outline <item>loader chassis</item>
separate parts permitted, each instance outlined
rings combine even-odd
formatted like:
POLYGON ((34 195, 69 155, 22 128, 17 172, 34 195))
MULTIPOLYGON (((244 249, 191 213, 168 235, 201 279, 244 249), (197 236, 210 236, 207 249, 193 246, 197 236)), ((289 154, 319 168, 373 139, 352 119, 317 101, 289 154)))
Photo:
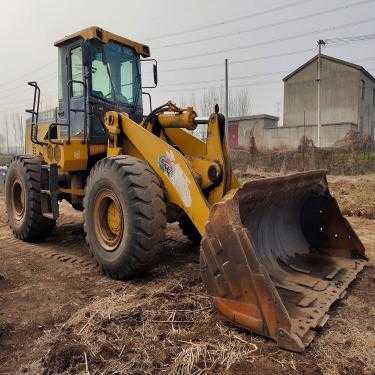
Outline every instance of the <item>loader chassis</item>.
MULTIPOLYGON (((113 278, 126 279, 144 272, 156 262, 167 222, 178 222, 186 235, 195 243, 201 243, 200 260, 202 277, 217 309, 223 317, 242 327, 275 340, 279 346, 290 350, 301 351, 311 342, 316 328, 322 327, 328 318, 327 311, 334 301, 343 296, 346 288, 366 264, 365 249, 350 225, 341 214, 334 198, 330 195, 324 170, 249 182, 240 188, 232 171, 225 138, 225 120, 217 108, 207 119, 199 119, 193 108, 180 108, 169 101, 144 117, 142 103, 141 57, 149 61, 150 52, 148 47, 92 26, 54 43, 59 49, 59 105, 52 121, 42 121, 39 117, 40 90, 36 82, 29 83, 34 89, 32 117, 26 128, 26 154, 14 158, 8 171, 6 182, 6 199, 9 222, 16 237, 26 241, 37 241, 48 235, 53 228, 59 215, 58 201, 65 199, 76 209, 84 211, 84 231, 90 252, 103 272, 113 278), (207 139, 202 141, 189 134, 199 124, 207 125, 207 139)), ((157 72, 154 64, 154 80, 157 85, 157 72)))

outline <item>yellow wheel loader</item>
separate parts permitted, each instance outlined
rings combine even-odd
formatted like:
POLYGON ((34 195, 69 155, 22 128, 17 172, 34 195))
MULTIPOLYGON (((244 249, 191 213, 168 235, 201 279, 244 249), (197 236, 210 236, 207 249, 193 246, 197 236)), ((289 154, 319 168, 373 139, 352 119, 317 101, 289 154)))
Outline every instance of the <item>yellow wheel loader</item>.
POLYGON ((26 241, 36 241, 49 235, 59 215, 59 200, 66 199, 75 208, 84 212, 84 230, 90 251, 104 273, 116 279, 130 278, 150 268, 157 259, 158 245, 163 239, 167 222, 179 222, 185 233, 194 241, 201 241, 200 258, 202 277, 219 313, 234 324, 275 340, 280 347, 301 352, 311 341, 317 329, 325 324, 330 306, 344 295, 346 289, 367 263, 364 246, 340 211, 335 199, 330 195, 324 170, 250 181, 240 188, 232 171, 225 139, 225 120, 216 107, 208 119, 199 118, 192 107, 179 108, 170 101, 143 116, 141 66, 152 63, 155 87, 157 83, 157 64, 150 56, 149 47, 92 26, 56 42, 59 53, 59 104, 52 119, 44 118, 39 112, 40 90, 36 82, 28 82, 34 89, 34 99, 26 135, 26 154, 14 157, 7 174, 6 185, 6 200, 9 223, 16 237, 26 241), (205 142, 194 137, 187 130, 194 130, 198 124, 207 124, 208 134, 205 142))

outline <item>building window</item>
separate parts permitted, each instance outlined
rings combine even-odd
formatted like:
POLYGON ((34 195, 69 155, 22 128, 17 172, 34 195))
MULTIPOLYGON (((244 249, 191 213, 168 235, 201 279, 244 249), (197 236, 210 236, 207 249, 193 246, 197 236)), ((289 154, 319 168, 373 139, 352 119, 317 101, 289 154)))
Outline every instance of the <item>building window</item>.
POLYGON ((363 80, 361 80, 361 99, 364 100, 365 98, 365 81, 363 80))

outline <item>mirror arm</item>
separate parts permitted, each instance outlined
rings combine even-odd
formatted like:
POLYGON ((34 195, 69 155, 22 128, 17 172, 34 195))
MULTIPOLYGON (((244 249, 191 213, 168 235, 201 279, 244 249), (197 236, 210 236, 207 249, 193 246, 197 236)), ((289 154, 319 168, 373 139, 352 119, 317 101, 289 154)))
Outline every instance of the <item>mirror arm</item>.
POLYGON ((152 99, 150 93, 146 92, 142 92, 142 94, 148 96, 149 100, 150 110, 150 114, 152 111, 152 99))

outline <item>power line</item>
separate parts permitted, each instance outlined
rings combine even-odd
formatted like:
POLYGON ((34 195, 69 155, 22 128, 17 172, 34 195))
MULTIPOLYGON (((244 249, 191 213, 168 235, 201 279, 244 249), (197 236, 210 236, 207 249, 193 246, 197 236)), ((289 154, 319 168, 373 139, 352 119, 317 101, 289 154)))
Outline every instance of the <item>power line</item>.
MULTIPOLYGON (((260 86, 273 84, 282 83, 282 81, 256 81, 258 82, 253 82, 236 85, 231 85, 231 88, 249 87, 254 86, 260 86)), ((163 92, 179 92, 200 90, 219 89, 223 86, 206 87, 208 86, 200 86, 202 87, 187 88, 185 87, 182 89, 163 90, 163 92)), ((254 75, 253 76, 271 75, 276 74, 281 74, 289 72, 289 71, 284 71, 267 73, 254 75)), ((194 83, 194 84, 199 82, 181 82, 175 85, 185 85, 194 83)), ((244 76, 240 77, 234 77, 230 79, 232 80, 248 78, 252 76, 244 76)), ((220 81, 224 81, 221 79, 220 80, 204 81, 200 81, 201 84, 220 81)), ((370 58, 370 60, 375 59, 375 58, 370 58)), ((167 86, 169 87, 173 85, 167 86)))
MULTIPOLYGON (((246 33, 258 29, 271 27, 319 15, 339 10, 374 2, 374 0, 363 0, 358 2, 330 9, 330 10, 318 12, 311 14, 279 22, 273 24, 263 25, 252 29, 230 34, 224 34, 210 38, 200 39, 200 40, 182 43, 184 45, 206 40, 215 39, 229 35, 246 33)), ((205 55, 211 55, 242 49, 252 48, 256 46, 265 45, 276 42, 298 38, 317 32, 321 32, 331 30, 352 26, 355 23, 349 23, 351 24, 342 25, 335 27, 331 27, 302 34, 285 38, 281 38, 263 42, 252 44, 254 45, 242 46, 224 50, 214 51, 205 55)), ((34 72, 40 71, 41 70, 57 61, 57 59, 55 59, 41 66, 10 81, 6 82, 0 84, 0 87, 7 85, 34 72)), ((282 7, 277 7, 269 10, 260 12, 230 20, 214 24, 203 26, 208 27, 225 23, 235 22, 235 20, 256 16, 277 10, 278 10, 282 7)), ((160 61, 175 61, 202 56, 202 54, 199 54, 190 56, 160 61)), ((192 67, 188 69, 183 68, 179 69, 165 70, 165 72, 181 70, 195 70, 197 67, 192 67)), ((284 6, 284 9, 301 3, 300 1, 284 6)), ((335 40, 336 45, 339 41, 340 37, 327 40, 331 43, 335 40)), ((372 21, 374 18, 369 19, 361 21, 358 21, 363 23, 372 21)), ((208 67, 218 66, 222 64, 211 64, 205 66, 208 67)), ((18 85, 10 89, 12 90, 23 85, 18 85)), ((173 46, 172 45, 162 46, 163 47, 173 46)), ((363 38, 358 40, 368 40, 363 38)), ((176 43, 175 45, 182 45, 176 43)), ((346 41, 350 43, 350 40, 346 41)), ((369 35, 373 36, 374 34, 369 35)))
MULTIPOLYGON (((250 18, 259 16, 285 9, 309 2, 314 0, 299 0, 285 5, 281 5, 276 7, 261 11, 242 16, 237 17, 223 21, 218 22, 193 28, 180 31, 173 33, 164 34, 157 36, 153 37, 147 40, 156 40, 161 38, 179 35, 196 31, 199 31, 236 22, 250 18)), ((58 61, 55 59, 43 65, 19 76, 11 80, 4 82, 0 82, 0 87, 5 86, 25 77, 33 73, 43 69, 48 66, 58 61)))
POLYGON ((13 82, 16 81, 25 77, 32 73, 36 72, 43 69, 48 66, 56 62, 58 60, 56 59, 53 60, 43 65, 28 72, 23 74, 22 75, 18 77, 13 79, 6 82, 0 83, 0 87, 3 86, 5 86, 11 83, 15 83, 13 82))
MULTIPOLYGON (((8 99, 15 100, 11 98, 15 98, 18 99, 25 96, 28 97, 32 97, 34 92, 33 89, 28 86, 26 87, 25 85, 25 90, 23 90, 21 94, 17 93, 13 93, 9 95, 1 95, 0 100, 0 106, 4 104, 4 100, 8 99)), ((50 93, 50 91, 52 91, 56 92, 57 90, 57 84, 55 88, 55 86, 49 86, 41 90, 41 96, 46 93, 50 93)), ((47 81, 45 81, 41 83, 45 83, 47 81)))
POLYGON ((258 26, 248 29, 240 31, 219 34, 211 37, 207 37, 193 40, 181 43, 176 42, 174 43, 162 45, 158 47, 151 49, 156 50, 173 47, 184 45, 184 46, 209 41, 220 39, 252 32, 279 26, 294 22, 331 13, 342 10, 345 10, 353 7, 375 2, 372 0, 363 0, 358 2, 332 8, 328 10, 311 13, 303 16, 296 17, 289 19, 273 23, 258 26))
POLYGON ((370 22, 375 21, 375 16, 370 18, 366 19, 348 23, 337 26, 331 26, 326 28, 320 29, 315 30, 300 34, 294 35, 287 37, 272 39, 267 41, 257 42, 252 44, 234 47, 208 52, 196 54, 169 59, 159 60, 160 61, 169 61, 167 62, 179 61, 201 57, 213 56, 224 53, 254 48, 255 47, 268 45, 285 41, 289 41, 311 35, 328 31, 332 31, 354 26, 358 26, 358 24, 362 24, 370 22))
MULTIPOLYGON (((284 57, 288 56, 301 54, 314 51, 314 48, 310 48, 308 49, 298 50, 286 53, 277 54, 269 55, 253 58, 237 60, 231 61, 231 65, 240 64, 248 62, 252 62, 256 61, 267 60, 273 58, 284 57)), ((200 65, 189 67, 176 68, 164 70, 160 70, 161 73, 166 73, 179 71, 192 70, 196 70, 214 67, 222 67, 222 62, 218 63, 205 65, 200 65)), ((369 57, 371 58, 360 59, 361 62, 374 61, 375 57, 369 57)))
MULTIPOLYGON (((275 54, 258 57, 253 58, 249 58, 238 60, 231 61, 231 65, 237 64, 241 64, 247 62, 259 61, 274 58, 296 55, 309 52, 311 53, 313 51, 312 47, 307 49, 297 50, 295 51, 284 53, 275 54)), ((222 67, 222 62, 218 63, 216 63, 204 65, 200 65, 188 67, 176 68, 164 70, 159 71, 164 72, 166 73, 179 71, 192 70, 197 70, 206 68, 217 67, 219 66, 222 67)))
MULTIPOLYGON (((205 80, 189 82, 168 83, 161 85, 157 86, 160 87, 165 87, 180 86, 184 85, 201 84, 224 81, 224 77, 219 79, 205 80)), ((288 73, 289 71, 290 70, 286 70, 277 72, 260 73, 248 75, 236 76, 230 78, 230 81, 253 78, 258 77, 275 75, 288 73)))
MULTIPOLYGON (((235 76, 230 78, 231 82, 232 81, 251 78, 258 77, 276 75, 281 74, 285 74, 291 71, 293 69, 290 69, 286 70, 275 72, 259 73, 248 75, 235 76)), ((161 85, 157 86, 162 88, 165 87, 179 86, 186 85, 203 84, 215 82, 219 82, 224 81, 224 77, 219 79, 204 80, 189 82, 168 83, 161 85)), ((370 57, 368 58, 360 59, 356 62, 361 65, 363 62, 370 61, 370 62, 375 60, 375 57, 370 57)), ((231 62, 232 65, 239 62, 231 62)), ((219 64, 219 66, 222 67, 222 63, 219 64)), ((310 50, 307 51, 311 51, 311 48, 310 50)), ((273 57, 275 56, 274 54, 273 57)))
MULTIPOLYGON (((161 38, 179 35, 192 32, 197 31, 205 30, 211 28, 237 22, 243 20, 278 11, 283 10, 313 1, 314 0, 301 0, 293 2, 286 5, 281 5, 276 7, 246 15, 233 18, 227 20, 214 23, 180 31, 173 33, 164 34, 157 36, 153 37, 147 40, 156 40, 161 38)), ((19 76, 18 77, 8 81, 0 83, 0 87, 5 86, 29 75, 40 70, 41 70, 57 61, 57 59, 55 59, 41 66, 19 76)))
POLYGON ((338 37, 334 38, 326 39, 323 41, 327 44, 345 44, 357 42, 362 41, 371 40, 375 39, 375 34, 369 34, 365 35, 361 35, 345 37, 338 37))
POLYGON ((159 39, 167 38, 173 36, 177 36, 198 31, 206 30, 212 28, 229 24, 255 17, 275 12, 281 10, 283 10, 313 1, 314 0, 300 0, 285 5, 285 4, 281 5, 265 10, 249 14, 236 17, 222 21, 217 22, 209 24, 202 25, 172 33, 166 33, 155 36, 150 38, 145 38, 146 42, 148 42, 159 39))
MULTIPOLYGON (((4 113, 2 114, 9 113, 7 114, 14 112, 23 112, 27 109, 31 108, 32 106, 32 102, 30 99, 30 101, 19 104, 15 106, 9 107, 8 107, 4 109, 0 107, 0 113, 4 113)), ((41 98, 41 107, 43 103, 41 98)), ((43 109, 40 109, 40 111, 43 111, 43 109)))
MULTIPOLYGON (((38 83, 43 83, 51 81, 55 79, 57 80, 57 73, 55 72, 42 77, 41 77, 37 79, 38 83)), ((19 87, 29 88, 26 81, 23 82, 15 86, 11 86, 10 88, 4 88, 0 89, 0 92, 11 92, 15 90, 21 88, 19 87)))
MULTIPOLYGON (((283 82, 279 80, 274 80, 272 81, 260 81, 237 85, 231 85, 230 89, 231 88, 236 88, 258 86, 269 85, 276 84, 280 84, 283 82)), ((165 92, 180 92, 191 91, 202 90, 219 89, 223 87, 221 86, 211 86, 213 87, 201 86, 203 87, 194 88, 165 90, 162 91, 165 92)))
MULTIPOLYGON (((0 103, 0 111, 1 111, 5 112, 8 108, 11 105, 17 100, 21 99, 22 100, 26 99, 28 97, 22 97, 24 96, 15 98, 8 98, 11 100, 8 102, 4 102, 0 103)), ((52 96, 53 95, 55 96, 57 90, 53 89, 55 88, 50 88, 49 90, 45 90, 44 93, 45 94, 48 96, 52 96)), ((30 89, 30 93, 28 94, 29 100, 27 103, 24 103, 30 107, 32 106, 32 100, 33 94, 30 89)), ((18 104, 11 107, 10 108, 16 107, 18 106, 22 106, 25 104, 18 104)), ((45 96, 44 96, 40 98, 42 99, 41 100, 45 99, 45 96)))

